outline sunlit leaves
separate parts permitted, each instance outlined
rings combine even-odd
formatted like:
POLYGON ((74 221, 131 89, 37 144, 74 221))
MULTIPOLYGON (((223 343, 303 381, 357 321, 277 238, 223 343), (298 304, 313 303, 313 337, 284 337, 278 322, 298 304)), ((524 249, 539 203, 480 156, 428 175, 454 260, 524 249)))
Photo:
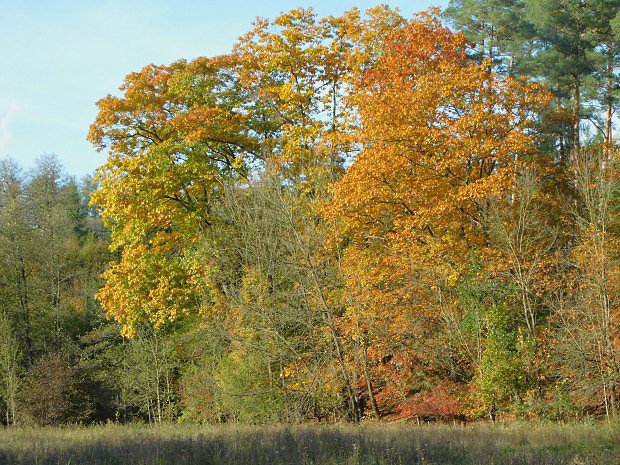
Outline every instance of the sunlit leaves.
POLYGON ((353 338, 362 333, 371 342, 368 352, 381 356, 396 353, 403 359, 398 370, 376 375, 391 383, 399 383, 398 378, 410 378, 401 388, 403 394, 421 381, 418 363, 424 363, 428 377, 433 371, 429 366, 464 362, 457 351, 436 356, 437 344, 458 329, 459 311, 452 292, 469 268, 471 253, 484 253, 490 242, 483 223, 490 200, 509 202, 518 167, 536 157, 536 139, 532 117, 548 103, 548 96, 537 86, 494 76, 485 64, 480 65, 467 56, 465 39, 443 27, 433 16, 423 15, 392 35, 376 65, 361 77, 350 97, 360 115, 361 125, 357 137, 364 147, 343 178, 335 185, 333 206, 328 209, 328 216, 338 225, 348 246, 344 264, 348 279, 349 310, 344 321, 353 338), (406 343, 412 352, 402 349, 406 343))

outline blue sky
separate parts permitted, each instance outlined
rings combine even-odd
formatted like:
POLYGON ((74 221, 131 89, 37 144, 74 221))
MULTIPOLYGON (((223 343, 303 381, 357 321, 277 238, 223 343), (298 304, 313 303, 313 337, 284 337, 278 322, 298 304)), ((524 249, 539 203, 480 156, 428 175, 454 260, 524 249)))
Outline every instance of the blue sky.
POLYGON ((448 0, 355 1, 351 0, 279 0, 160 1, 104 0, 0 0, 0 28, 4 40, 0 52, 0 158, 9 156, 28 169, 42 153, 56 153, 68 172, 80 176, 92 172, 105 161, 105 154, 96 152, 86 140, 89 125, 96 116, 96 101, 107 94, 116 92, 125 75, 150 63, 166 64, 178 59, 227 53, 238 36, 248 31, 256 16, 272 18, 281 12, 301 6, 312 7, 321 16, 339 13, 354 6, 364 9, 383 3, 398 7, 406 17, 432 6, 446 7, 448 0))

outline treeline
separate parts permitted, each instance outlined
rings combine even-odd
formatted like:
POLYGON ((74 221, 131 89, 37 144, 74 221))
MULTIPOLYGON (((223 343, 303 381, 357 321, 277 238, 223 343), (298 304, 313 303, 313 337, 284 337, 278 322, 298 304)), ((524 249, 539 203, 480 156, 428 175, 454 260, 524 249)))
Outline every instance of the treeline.
MULTIPOLYGON (((7 303, 3 324, 3 401, 8 420, 45 422, 116 420, 234 422, 388 419, 477 419, 501 417, 564 419, 617 414, 620 373, 618 292, 620 283, 619 168, 612 127, 617 108, 619 45, 616 27, 620 1, 463 1, 453 1, 441 18, 435 10, 408 20, 386 6, 320 19, 309 10, 294 10, 271 21, 261 20, 224 56, 147 67, 127 76, 120 95, 103 97, 88 139, 109 157, 93 182, 56 181, 60 192, 77 191, 75 208, 40 210, 72 227, 42 242, 33 239, 45 229, 27 218, 20 234, 1 233, 2 241, 34 237, 28 247, 9 245, 2 259, 22 249, 33 261, 9 261, 28 268, 30 310, 22 309, 18 273, 7 266, 7 303), (56 372, 58 400, 46 403, 44 383, 56 372), (66 405, 73 415, 33 411, 35 405, 66 405), (45 260, 33 257, 56 249, 74 243, 72 255, 63 248, 45 260), (108 261, 101 288, 93 299, 103 261, 108 261)), ((19 182, 18 197, 25 203, 39 173, 19 182)))
POLYGON ((94 296, 101 283, 99 276, 105 264, 111 257, 108 251, 109 236, 96 212, 87 204, 94 185, 91 178, 78 181, 65 175, 56 157, 43 156, 32 171, 24 172, 13 160, 0 161, 0 393, 3 423, 11 424, 33 416, 45 423, 48 419, 42 410, 56 411, 53 421, 64 421, 65 413, 74 412, 74 419, 87 419, 90 414, 83 409, 81 394, 77 391, 81 382, 75 368, 80 358, 82 344, 79 337, 101 324, 103 316, 94 296), (64 388, 68 399, 62 399, 64 388))

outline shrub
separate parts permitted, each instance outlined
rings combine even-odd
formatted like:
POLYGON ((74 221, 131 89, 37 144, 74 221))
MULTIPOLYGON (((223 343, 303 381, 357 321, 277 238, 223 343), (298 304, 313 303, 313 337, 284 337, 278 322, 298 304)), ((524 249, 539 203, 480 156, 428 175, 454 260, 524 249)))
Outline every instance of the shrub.
POLYGON ((88 421, 92 417, 94 401, 89 394, 88 386, 78 369, 64 361, 60 354, 50 354, 36 362, 26 376, 20 397, 21 411, 24 416, 24 420, 41 426, 80 423, 88 421))

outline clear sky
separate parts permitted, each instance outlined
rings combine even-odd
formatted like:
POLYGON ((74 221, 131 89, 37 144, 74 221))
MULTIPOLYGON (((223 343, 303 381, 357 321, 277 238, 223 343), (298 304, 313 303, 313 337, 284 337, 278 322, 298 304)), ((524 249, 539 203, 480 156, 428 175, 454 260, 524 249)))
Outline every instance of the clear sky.
POLYGON ((176 1, 138 0, 0 0, 0 30, 4 39, 0 54, 0 159, 9 156, 28 169, 42 153, 56 153, 68 172, 80 176, 92 172, 105 161, 105 153, 98 154, 86 140, 88 129, 96 114, 95 102, 107 94, 116 92, 125 75, 150 63, 167 64, 177 59, 216 55, 228 52, 236 38, 249 30, 255 17, 272 18, 281 12, 301 6, 312 7, 321 16, 339 13, 354 6, 364 10, 381 2, 397 8, 407 17, 430 6, 446 6, 449 0, 356 0, 253 0, 180 0, 176 1))

